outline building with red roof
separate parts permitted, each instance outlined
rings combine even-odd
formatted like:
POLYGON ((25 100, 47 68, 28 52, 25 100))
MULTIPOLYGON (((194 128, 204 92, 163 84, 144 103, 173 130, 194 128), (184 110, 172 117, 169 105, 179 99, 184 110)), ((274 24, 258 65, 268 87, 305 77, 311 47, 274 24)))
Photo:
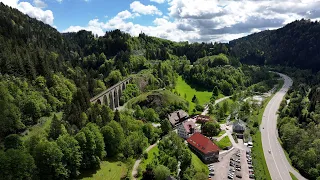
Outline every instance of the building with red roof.
POLYGON ((218 161, 219 157, 219 147, 215 144, 208 138, 198 132, 197 132, 187 139, 188 144, 191 150, 192 150, 201 158, 203 162, 208 163, 210 163, 218 161))

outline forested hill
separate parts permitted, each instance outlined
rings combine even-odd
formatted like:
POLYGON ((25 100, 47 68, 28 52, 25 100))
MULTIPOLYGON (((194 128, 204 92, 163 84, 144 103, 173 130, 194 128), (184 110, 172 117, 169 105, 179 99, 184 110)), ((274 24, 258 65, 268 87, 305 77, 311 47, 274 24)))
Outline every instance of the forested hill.
POLYGON ((52 70, 57 70, 61 68, 64 61, 64 57, 68 57, 68 46, 58 31, 50 26, 27 16, 17 10, 4 5, 0 2, 0 70, 2 74, 6 73, 26 77, 33 79, 39 74, 47 74, 49 70, 48 67, 52 70))
POLYGON ((265 64, 294 66, 300 68, 316 70, 320 70, 320 23, 307 20, 301 20, 299 21, 295 21, 277 30, 269 30, 254 34, 229 42, 230 53, 239 58, 241 62, 260 65, 265 64))

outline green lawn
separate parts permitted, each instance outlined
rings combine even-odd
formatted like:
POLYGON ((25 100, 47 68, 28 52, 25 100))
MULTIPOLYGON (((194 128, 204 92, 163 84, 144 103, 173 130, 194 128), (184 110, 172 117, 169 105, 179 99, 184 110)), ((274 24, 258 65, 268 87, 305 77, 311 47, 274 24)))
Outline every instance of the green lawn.
POLYGON ((266 162, 263 151, 261 139, 261 132, 259 131, 252 137, 253 139, 254 145, 252 149, 252 156, 253 160, 254 168, 256 179, 261 179, 271 180, 271 178, 266 162))
POLYGON ((225 129, 224 131, 223 129, 222 132, 221 130, 217 137, 219 137, 226 133, 225 129))
MULTIPOLYGON (((101 167, 97 172, 91 175, 88 175, 88 176, 81 179, 85 180, 113 180, 117 179, 119 180, 125 176, 128 170, 127 167, 128 166, 124 163, 119 161, 113 162, 106 161, 102 161, 100 165, 101 167)), ((85 174, 84 176, 86 176, 85 174)))
POLYGON ((185 98, 185 94, 186 95, 186 99, 189 103, 189 113, 191 113, 195 106, 195 103, 192 103, 192 99, 195 94, 198 100, 199 100, 199 104, 202 105, 209 102, 212 95, 212 92, 206 91, 198 91, 195 89, 194 89, 183 80, 181 76, 179 76, 177 80, 175 89, 181 97, 185 98))
POLYGON ((152 148, 148 153, 148 159, 146 159, 142 160, 139 166, 139 168, 143 171, 145 170, 147 165, 150 163, 151 163, 155 156, 154 157, 154 153, 158 155, 159 153, 159 151, 158 146, 156 146, 152 148))
POLYGON ((297 180, 299 179, 295 177, 294 174, 293 174, 290 172, 289 172, 292 179, 293 180, 297 180))
MULTIPOLYGON (((39 124, 36 125, 29 128, 28 129, 28 133, 26 135, 22 136, 22 140, 28 140, 29 138, 30 137, 34 135, 40 134, 42 135, 49 131, 52 119, 54 114, 50 115, 52 116, 46 117, 41 117, 39 120, 39 124)), ((62 112, 58 112, 60 113, 55 113, 59 120, 60 119, 61 119, 63 114, 62 112)))
POLYGON ((223 137, 220 141, 216 142, 216 144, 220 147, 218 148, 223 149, 227 147, 232 145, 232 144, 228 136, 223 137))
MULTIPOLYGON (((254 167, 255 175, 256 179, 261 179, 271 180, 271 178, 266 162, 263 151, 261 137, 261 132, 259 131, 257 131, 255 135, 252 136, 252 139, 254 143, 254 145, 252 149, 252 155, 254 167)), ((257 116, 259 125, 261 124, 263 114, 266 107, 268 103, 271 99, 274 96, 272 96, 265 99, 265 103, 264 103, 262 108, 259 110, 257 111, 259 112, 257 116)), ((252 113, 255 114, 257 113, 252 113)))
POLYGON ((198 157, 199 156, 195 155, 192 151, 192 160, 191 162, 197 172, 206 172, 204 173, 209 174, 209 171, 207 165, 202 162, 198 157))

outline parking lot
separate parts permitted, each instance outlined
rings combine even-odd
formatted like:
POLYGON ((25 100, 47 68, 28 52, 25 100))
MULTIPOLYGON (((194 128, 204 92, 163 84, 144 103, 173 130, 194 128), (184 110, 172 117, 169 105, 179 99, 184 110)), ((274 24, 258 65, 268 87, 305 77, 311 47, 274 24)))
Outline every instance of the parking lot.
MULTIPOLYGON (((248 166, 248 159, 252 158, 251 157, 249 153, 247 156, 246 150, 242 150, 238 149, 235 148, 229 152, 221 155, 219 159, 221 161, 213 164, 215 172, 215 175, 210 179, 215 180, 226 180, 230 179, 239 180, 250 180, 249 175, 249 171, 253 170, 248 167, 252 168, 251 164, 248 166)), ((251 163, 250 159, 249 163, 251 163)))

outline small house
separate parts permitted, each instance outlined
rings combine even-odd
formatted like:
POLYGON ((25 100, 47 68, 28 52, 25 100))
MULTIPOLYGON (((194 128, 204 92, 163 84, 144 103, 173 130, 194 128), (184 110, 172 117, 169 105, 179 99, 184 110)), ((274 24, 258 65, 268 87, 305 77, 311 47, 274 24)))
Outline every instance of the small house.
POLYGON ((185 139, 189 138, 192 135, 196 132, 197 132, 196 126, 194 122, 192 121, 185 121, 183 122, 177 126, 178 134, 181 137, 185 139))
POLYGON ((176 111, 168 115, 168 118, 172 126, 175 127, 180 123, 188 119, 189 115, 184 111, 182 110, 178 110, 180 111, 176 111))
POLYGON ((240 120, 236 120, 233 124, 233 132, 236 133, 237 137, 239 138, 243 138, 243 134, 246 128, 245 124, 244 122, 240 120))

